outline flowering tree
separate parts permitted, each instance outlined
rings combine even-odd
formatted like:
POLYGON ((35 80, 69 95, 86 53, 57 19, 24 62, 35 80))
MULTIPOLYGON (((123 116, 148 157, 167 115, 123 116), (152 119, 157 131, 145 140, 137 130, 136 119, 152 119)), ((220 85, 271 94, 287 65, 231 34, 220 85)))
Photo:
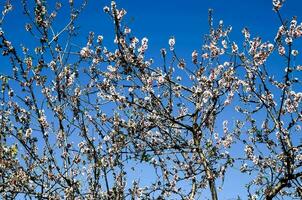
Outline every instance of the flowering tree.
MULTIPOLYGON (((257 176, 247 187, 249 199, 270 199, 279 196, 301 197, 301 147, 295 134, 300 131, 302 94, 294 91, 301 89, 297 78, 300 69, 293 61, 299 52, 293 48, 293 41, 302 35, 302 28, 294 18, 289 25, 283 20, 279 11, 282 1, 273 1, 274 9, 280 17, 281 26, 273 43, 262 43, 259 38, 251 39, 247 29, 243 30, 245 41, 241 51, 236 43, 229 40, 231 28, 224 26, 222 21, 216 26, 209 10, 209 31, 200 50, 193 50, 191 61, 186 61, 177 54, 176 38, 172 37, 168 40, 169 50, 161 49, 162 65, 157 66, 145 54, 148 48, 148 39, 135 37, 123 19, 127 11, 118 8, 114 2, 103 10, 112 20, 115 33, 115 47, 111 50, 104 45, 103 36, 90 33, 86 45, 73 52, 72 41, 77 38, 75 22, 86 5, 86 0, 78 8, 69 0, 70 20, 60 31, 54 30, 57 12, 62 8, 60 2, 53 8, 44 1, 35 1, 34 6, 23 0, 23 11, 30 21, 24 28, 36 39, 34 50, 25 47, 17 49, 2 29, 0 33, 2 55, 10 61, 14 73, 1 75, 0 162, 0 191, 3 198, 13 199, 18 197, 44 199, 191 199, 202 198, 201 191, 208 190, 212 200, 218 199, 218 184, 222 186, 228 169, 241 164, 241 172, 257 176), (276 51, 285 58, 287 65, 283 81, 268 74, 266 61, 276 51), (233 109, 242 114, 230 130, 225 111, 233 109), (246 156, 242 157, 232 153, 234 141, 245 146, 246 156), (149 168, 150 177, 146 184, 142 184, 139 172, 141 168, 149 168)), ((8 3, 5 7, 1 23, 5 22, 5 16, 13 7, 8 3)))

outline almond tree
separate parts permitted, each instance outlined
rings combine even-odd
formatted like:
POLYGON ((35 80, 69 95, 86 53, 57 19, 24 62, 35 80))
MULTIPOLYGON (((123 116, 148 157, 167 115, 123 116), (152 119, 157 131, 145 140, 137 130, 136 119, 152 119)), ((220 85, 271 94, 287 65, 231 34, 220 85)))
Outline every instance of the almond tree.
MULTIPOLYGON (((60 24, 56 17, 61 11, 62 4, 37 0, 33 2, 22 0, 23 10, 29 21, 24 28, 32 36, 35 48, 19 47, 5 30, 0 31, 2 56, 9 61, 13 74, 1 74, 0 121, 0 193, 4 199, 26 198, 51 199, 189 199, 208 198, 201 192, 208 191, 213 200, 218 199, 218 188, 222 187, 227 170, 242 163, 241 171, 258 177, 247 186, 250 199, 264 198, 271 199, 279 195, 301 196, 300 144, 296 140, 295 132, 300 131, 301 112, 300 103, 302 95, 296 91, 300 88, 296 70, 302 70, 293 62, 298 53, 292 45, 302 32, 294 17, 289 25, 282 18, 279 12, 282 1, 273 1, 274 8, 282 24, 273 43, 262 43, 259 38, 251 39, 248 30, 244 28, 245 42, 242 50, 228 38, 232 27, 225 27, 221 20, 216 26, 211 15, 213 10, 209 10, 209 34, 205 35, 201 49, 192 51, 192 60, 186 60, 177 54, 177 41, 175 37, 168 38, 169 49, 160 49, 162 60, 156 62, 148 58, 148 38, 136 38, 124 20, 126 11, 117 7, 114 1, 110 7, 104 7, 104 12, 108 14, 115 30, 114 47, 105 47, 106 37, 90 32, 85 45, 80 44, 76 21, 87 4, 85 0, 78 6, 71 0, 66 4, 70 9, 68 24, 60 24), (265 61, 278 50, 287 63, 284 80, 280 81, 268 73, 265 61), (230 123, 234 124, 230 130, 227 114, 238 104, 236 109, 245 115, 230 123), (245 145, 246 158, 239 158, 232 147, 235 141, 245 145), (149 179, 144 181, 140 172, 146 168, 149 179), (255 119, 264 114, 263 123, 255 119)), ((8 1, 2 13, 1 28, 12 6, 8 1)))
MULTIPOLYGON (((111 8, 105 7, 104 10, 110 15, 114 22, 118 50, 108 54, 112 59, 107 67, 108 72, 99 69, 93 61, 103 59, 98 55, 90 53, 84 58, 92 60, 91 71, 91 77, 95 77, 94 84, 98 85, 99 96, 109 101, 116 103, 120 110, 119 115, 123 119, 116 123, 119 128, 114 134, 124 133, 134 146, 130 149, 135 155, 153 165, 155 169, 160 171, 158 178, 151 188, 146 188, 146 198, 159 191, 161 195, 157 198, 166 198, 174 193, 183 199, 195 199, 199 191, 208 186, 210 190, 212 199, 218 199, 217 192, 216 179, 223 178, 227 168, 232 165, 234 161, 227 151, 233 143, 232 135, 228 130, 227 121, 217 124, 217 115, 223 113, 224 108, 230 104, 241 83, 236 76, 235 54, 238 46, 228 40, 228 35, 231 29, 224 27, 221 21, 216 29, 213 25, 212 14, 210 10, 209 17, 210 33, 206 37, 201 52, 192 51, 192 60, 188 63, 177 55, 174 36, 169 39, 169 53, 164 49, 160 49, 163 61, 162 66, 156 66, 152 60, 147 60, 145 54, 148 47, 148 39, 144 38, 140 40, 131 34, 130 28, 123 24, 123 16, 127 13, 123 9, 119 10, 113 1, 111 8), (219 57, 228 53, 230 58, 227 62, 219 57), (217 126, 224 130, 223 134, 217 134, 217 126), (189 191, 180 187, 182 185, 189 185, 189 191)), ((83 48, 91 52, 97 52, 97 47, 93 49, 90 45, 83 48)))
MULTIPOLYGON (((148 38, 139 39, 132 35, 130 28, 125 26, 122 20, 127 11, 116 8, 115 2, 103 9, 113 20, 116 37, 116 49, 110 50, 103 45, 103 35, 96 36, 91 32, 84 47, 75 51, 71 43, 76 37, 75 21, 86 4, 85 0, 79 8, 75 8, 72 1, 69 2, 70 10, 70 22, 59 31, 54 29, 57 12, 60 12, 61 3, 56 4, 54 10, 50 9, 45 1, 35 1, 33 10, 28 1, 22 1, 24 12, 30 21, 24 28, 37 40, 35 49, 29 49, 24 45, 21 50, 16 48, 3 30, 0 35, 2 54, 9 59, 13 71, 12 75, 2 75, 1 120, 1 193, 4 198, 16 198, 19 194, 26 198, 42 198, 93 199, 158 198, 177 197, 183 199, 195 199, 200 191, 209 186, 212 199, 217 199, 216 179, 224 177, 226 170, 234 161, 227 151, 234 142, 225 120, 222 135, 215 129, 223 124, 217 123, 216 118, 231 101, 240 84, 235 72, 236 68, 232 55, 237 51, 236 44, 228 41, 229 28, 224 29, 222 21, 215 29, 210 13, 210 33, 206 36, 202 51, 192 51, 192 61, 188 62, 178 57, 174 48, 176 38, 169 38, 170 51, 161 50, 163 62, 162 66, 156 66, 144 56, 148 46, 148 38), (133 164, 144 162, 154 169, 153 179, 148 186, 142 187, 137 179, 132 180, 126 169, 129 162, 133 164), (230 53, 230 59, 226 62, 218 57, 226 53, 230 53)), ((7 4, 3 13, 3 21, 5 15, 11 8, 11 4, 7 4)))

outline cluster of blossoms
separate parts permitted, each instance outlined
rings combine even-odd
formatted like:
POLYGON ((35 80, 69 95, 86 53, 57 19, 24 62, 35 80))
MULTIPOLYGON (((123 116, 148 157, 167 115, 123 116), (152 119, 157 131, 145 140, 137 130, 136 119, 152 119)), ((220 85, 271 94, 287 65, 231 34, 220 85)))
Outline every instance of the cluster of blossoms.
POLYGON ((292 113, 297 112, 299 108, 301 105, 300 106, 302 99, 302 94, 301 92, 297 93, 293 92, 295 91, 290 91, 290 94, 289 94, 287 99, 284 102, 285 107, 288 113, 292 113))
POLYGON ((273 9, 276 11, 279 11, 283 5, 284 1, 285 0, 274 0, 272 1, 273 5, 273 9))
MULTIPOLYGON (((242 30, 244 38, 243 46, 230 40, 231 27, 225 27, 221 20, 215 28, 211 9, 209 13, 210 30, 201 48, 193 50, 188 60, 178 56, 175 37, 167 38, 167 47, 160 50, 164 65, 159 67, 147 58, 148 38, 136 38, 124 21, 126 10, 118 8, 114 1, 103 9, 113 21, 115 32, 112 48, 104 47, 104 37, 90 32, 86 44, 73 52, 74 48, 72 40, 76 34, 75 20, 87 2, 78 7, 70 0, 70 22, 61 31, 55 31, 53 24, 62 5, 58 2, 52 12, 44 1, 37 0, 32 12, 24 5, 25 12, 30 18, 33 12, 33 23, 25 25, 25 29, 40 40, 33 51, 22 46, 22 57, 1 29, 0 33, 2 54, 10 58, 14 74, 1 76, 0 115, 0 173, 1 177, 0 188, 2 197, 9 199, 24 194, 31 198, 101 199, 149 198, 166 199, 196 199, 203 190, 208 190, 212 200, 218 200, 217 183, 223 183, 229 168, 240 163, 240 171, 256 177, 247 185, 248 199, 258 199, 261 195, 268 200, 278 196, 301 197, 301 145, 297 144, 296 139, 301 131, 301 108, 302 94, 298 91, 302 84, 297 77, 302 69, 301 65, 292 61, 299 57, 299 49, 293 49, 295 40, 302 36, 302 26, 295 17, 288 24, 282 22, 273 42, 264 42, 258 37, 252 38, 247 27, 242 30), (284 74, 281 79, 270 72, 267 62, 272 56, 281 56, 286 60, 284 74), (146 185, 142 184, 141 168, 146 167, 154 169, 146 185), (243 150, 242 154, 232 155, 240 146, 243 150), (230 116, 229 112, 234 109, 240 112, 230 116)), ((273 8, 279 14, 283 1, 273 0, 273 8)), ((10 10, 12 6, 6 6, 3 15, 10 10)))

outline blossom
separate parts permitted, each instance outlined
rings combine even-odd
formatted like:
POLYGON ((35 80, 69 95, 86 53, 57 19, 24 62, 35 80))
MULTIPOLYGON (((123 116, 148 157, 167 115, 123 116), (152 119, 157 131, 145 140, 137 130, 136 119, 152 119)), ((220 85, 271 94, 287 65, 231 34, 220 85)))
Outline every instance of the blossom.
POLYGON ((111 8, 113 11, 116 7, 116 2, 115 1, 111 1, 111 8))
POLYGON ((145 36, 141 41, 141 46, 138 50, 138 52, 143 53, 148 49, 148 40, 145 36))
POLYGON ((119 20, 121 20, 127 13, 125 9, 121 9, 120 11, 117 11, 117 15, 118 13, 117 18, 119 20))
POLYGON ((178 67, 181 69, 184 69, 186 65, 185 61, 183 59, 179 61, 181 62, 178 63, 178 67))
POLYGON ((163 84, 165 80, 164 76, 159 76, 158 78, 158 82, 159 84, 163 84))
POLYGON ((30 24, 26 24, 25 27, 26 32, 27 31, 31 31, 32 29, 32 25, 30 24))
POLYGON ((232 53, 237 53, 238 51, 238 47, 236 43, 234 42, 233 41, 232 48, 232 53))
POLYGON ((208 53, 205 53, 200 56, 203 56, 201 57, 205 59, 209 58, 209 57, 208 53))
POLYGON ((127 34, 131 33, 131 29, 128 27, 127 26, 124 30, 124 33, 127 34))
POLYGON ((108 6, 105 6, 103 9, 104 12, 107 13, 111 10, 110 9, 108 6))
POLYGON ((245 172, 247 171, 248 167, 249 166, 245 163, 240 167, 240 171, 244 173, 245 172))
POLYGON ((113 65, 108 65, 107 67, 108 71, 112 72, 116 72, 117 70, 117 68, 112 66, 113 65))
POLYGON ((49 66, 51 69, 52 70, 56 70, 56 62, 52 60, 49 64, 49 66))
POLYGON ((245 28, 242 30, 242 34, 243 33, 246 40, 248 41, 250 38, 250 34, 247 28, 245 28))
POLYGON ((147 45, 148 41, 148 38, 144 37, 141 42, 142 42, 142 45, 147 45))
POLYGON ((226 40, 222 40, 222 43, 221 41, 223 48, 227 49, 228 48, 227 43, 227 41, 226 40))
POLYGON ((252 158, 254 153, 254 148, 251 146, 250 145, 246 145, 244 150, 246 154, 247 158, 252 158))
POLYGON ((281 46, 280 45, 278 49, 279 55, 283 56, 284 54, 285 56, 285 47, 281 46))
MULTIPOLYGON (((38 120, 40 124, 43 128, 45 131, 49 126, 49 125, 46 118, 44 111, 45 110, 40 110, 39 112, 40 114, 40 118, 39 116, 38 120)), ((46 131, 45 134, 47 134, 46 131)))
POLYGON ((273 8, 276 12, 277 11, 282 7, 283 3, 284 0, 272 0, 273 8))
POLYGON ((274 49, 274 45, 270 43, 267 45, 269 52, 270 52, 274 49))
POLYGON ((25 133, 25 137, 28 138, 30 138, 32 133, 32 129, 31 128, 27 128, 29 129, 26 129, 25 133))
POLYGON ((288 44, 288 45, 292 43, 293 41, 292 37, 286 37, 285 40, 286 44, 288 44))
POLYGON ((91 50, 87 47, 83 47, 80 52, 80 56, 83 58, 88 58, 91 54, 91 50))
POLYGON ((196 50, 195 49, 192 53, 192 62, 195 64, 197 64, 197 58, 198 54, 196 50))
POLYGON ((4 7, 4 10, 2 11, 2 15, 6 15, 7 13, 13 9, 13 7, 11 3, 10 4, 8 0, 4 7))
POLYGON ((170 47, 170 50, 173 51, 174 49, 175 42, 175 38, 173 35, 169 40, 168 42, 170 47))
POLYGON ((102 43, 103 40, 103 36, 102 35, 98 35, 97 40, 98 43, 102 43))
POLYGON ((296 69, 299 71, 302 71, 302 65, 298 65, 297 67, 296 65, 296 69))
POLYGON ((291 53, 293 56, 297 56, 299 52, 297 51, 299 50, 292 50, 291 53))
POLYGON ((11 97, 15 96, 14 95, 14 90, 10 89, 9 88, 8 95, 11 97))

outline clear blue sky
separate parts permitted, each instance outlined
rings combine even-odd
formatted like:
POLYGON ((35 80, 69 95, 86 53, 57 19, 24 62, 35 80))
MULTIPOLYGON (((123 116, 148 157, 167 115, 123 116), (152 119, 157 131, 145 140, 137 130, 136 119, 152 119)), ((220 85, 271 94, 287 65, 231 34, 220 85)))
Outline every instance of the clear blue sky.
MULTIPOLYGON (((252 36, 260 36, 265 40, 272 40, 280 24, 276 14, 272 9, 272 4, 271 0, 178 0, 171 1, 159 0, 146 1, 138 0, 118 0, 117 4, 119 8, 124 7, 127 11, 126 20, 128 25, 132 30, 133 34, 140 38, 145 37, 149 38, 149 45, 148 56, 158 58, 160 49, 164 47, 168 49, 168 40, 171 35, 176 36, 176 50, 181 57, 189 58, 194 49, 200 49, 202 42, 202 37, 208 30, 208 8, 214 9, 214 19, 217 23, 221 18, 226 25, 231 25, 233 29, 231 36, 234 40, 241 40, 242 36, 241 31, 244 27, 248 27, 251 32, 252 36)), ((113 25, 111 21, 102 10, 105 5, 110 5, 110 1, 98 0, 90 0, 87 9, 83 12, 78 22, 80 26, 80 34, 78 38, 74 43, 80 46, 84 46, 89 31, 104 35, 105 43, 110 47, 113 43, 113 25)), ((15 10, 9 14, 3 27, 9 38, 17 48, 22 43, 31 46, 33 45, 24 29, 24 22, 29 21, 23 16, 19 1, 15 0, 13 5, 15 10)), ((289 19, 293 16, 297 16, 299 23, 302 19, 302 0, 288 0, 280 11, 284 17, 289 19)), ((222 194, 222 199, 235 199, 236 195, 241 193, 233 186, 234 179, 231 181, 226 180, 226 191, 222 194)), ((10 71, 7 64, 7 60, 0 57, 0 73, 6 72, 10 71)), ((62 13, 58 16, 60 20, 57 27, 64 27, 67 20, 65 15, 62 13)), ((52 6, 55 1, 49 1, 52 6)), ((156 64, 161 62, 155 60, 156 64)), ((4 2, 0 2, 1 7, 4 2)), ((237 177, 241 179, 245 177, 237 177)))

